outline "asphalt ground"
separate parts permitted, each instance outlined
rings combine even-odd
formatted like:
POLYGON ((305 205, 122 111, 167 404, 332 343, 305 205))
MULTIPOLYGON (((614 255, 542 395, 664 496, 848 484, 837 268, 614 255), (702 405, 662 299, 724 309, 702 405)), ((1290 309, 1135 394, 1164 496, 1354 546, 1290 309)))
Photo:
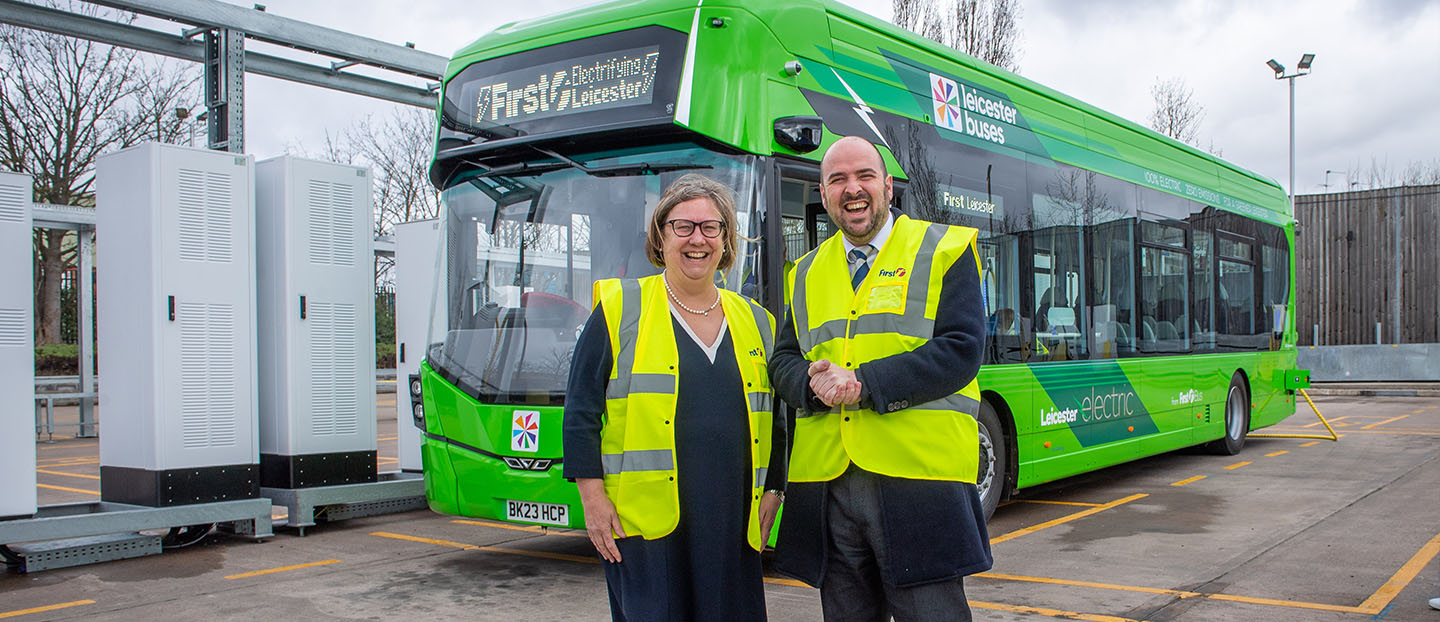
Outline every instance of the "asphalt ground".
MULTIPOLYGON (((1028 489, 998 510, 990 525, 995 569, 965 581, 977 620, 1212 621, 1440 620, 1425 601, 1440 594, 1440 397, 1327 396, 1314 401, 1341 436, 1339 441, 1252 437, 1238 457, 1179 451, 1028 489)), ((27 574, 0 575, 0 617, 21 620, 342 620, 429 619, 538 621, 609 619, 603 574, 583 533, 462 519, 417 511, 324 524, 302 536, 283 528, 263 544, 212 536, 199 544, 150 557, 27 574)), ((57 438, 37 445, 38 496, 42 505, 98 498, 98 445, 94 439, 57 438)), ((770 620, 820 620, 818 592, 767 572, 766 594, 770 620)), ((395 463, 394 393, 377 395, 381 470, 395 463)), ((1324 434, 1324 426, 1304 406, 1299 413, 1264 433, 1324 434)))

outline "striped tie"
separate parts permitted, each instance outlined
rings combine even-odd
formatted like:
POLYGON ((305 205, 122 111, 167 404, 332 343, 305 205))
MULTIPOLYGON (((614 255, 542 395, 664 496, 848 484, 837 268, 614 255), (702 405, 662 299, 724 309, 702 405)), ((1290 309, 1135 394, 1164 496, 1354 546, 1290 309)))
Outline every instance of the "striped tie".
POLYGON ((852 289, 857 289, 868 273, 870 268, 867 260, 869 245, 862 245, 850 251, 850 259, 851 263, 858 263, 852 277, 852 289))

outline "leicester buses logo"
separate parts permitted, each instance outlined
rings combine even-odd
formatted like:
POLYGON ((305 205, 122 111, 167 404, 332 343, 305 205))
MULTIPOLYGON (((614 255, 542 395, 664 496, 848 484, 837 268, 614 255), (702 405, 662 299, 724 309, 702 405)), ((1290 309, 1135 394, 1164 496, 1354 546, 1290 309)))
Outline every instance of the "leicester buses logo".
POLYGON ((934 124, 953 130, 963 131, 963 123, 961 117, 961 94, 956 82, 941 76, 931 73, 930 78, 932 90, 932 105, 934 109, 934 124))
POLYGON ((512 435, 511 450, 516 451, 534 452, 538 450, 540 412, 536 411, 515 411, 512 416, 512 435))

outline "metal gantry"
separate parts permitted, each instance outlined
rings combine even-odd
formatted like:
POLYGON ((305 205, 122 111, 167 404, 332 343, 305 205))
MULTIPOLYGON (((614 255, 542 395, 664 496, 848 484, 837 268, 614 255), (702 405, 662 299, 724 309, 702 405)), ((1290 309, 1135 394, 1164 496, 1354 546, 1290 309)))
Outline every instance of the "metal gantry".
POLYGON ((0 22, 196 62, 204 64, 208 148, 243 153, 244 73, 252 73, 424 108, 436 106, 436 91, 448 59, 438 55, 345 32, 213 0, 89 0, 94 4, 178 23, 183 26, 179 35, 14 0, 0 0, 0 22), (246 38, 281 46, 323 57, 311 63, 246 50, 246 38), (352 66, 370 66, 426 81, 424 87, 343 71, 352 66))

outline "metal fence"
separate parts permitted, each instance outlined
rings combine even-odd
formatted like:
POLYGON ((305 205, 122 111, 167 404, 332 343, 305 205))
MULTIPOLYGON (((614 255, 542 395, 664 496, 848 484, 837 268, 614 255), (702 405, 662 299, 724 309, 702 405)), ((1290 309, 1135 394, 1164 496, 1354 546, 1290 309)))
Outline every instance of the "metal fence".
POLYGON ((1296 236, 1297 318, 1300 345, 1344 345, 1386 343, 1440 343, 1440 184, 1315 195, 1296 196, 1295 214, 1298 223, 1296 236))

